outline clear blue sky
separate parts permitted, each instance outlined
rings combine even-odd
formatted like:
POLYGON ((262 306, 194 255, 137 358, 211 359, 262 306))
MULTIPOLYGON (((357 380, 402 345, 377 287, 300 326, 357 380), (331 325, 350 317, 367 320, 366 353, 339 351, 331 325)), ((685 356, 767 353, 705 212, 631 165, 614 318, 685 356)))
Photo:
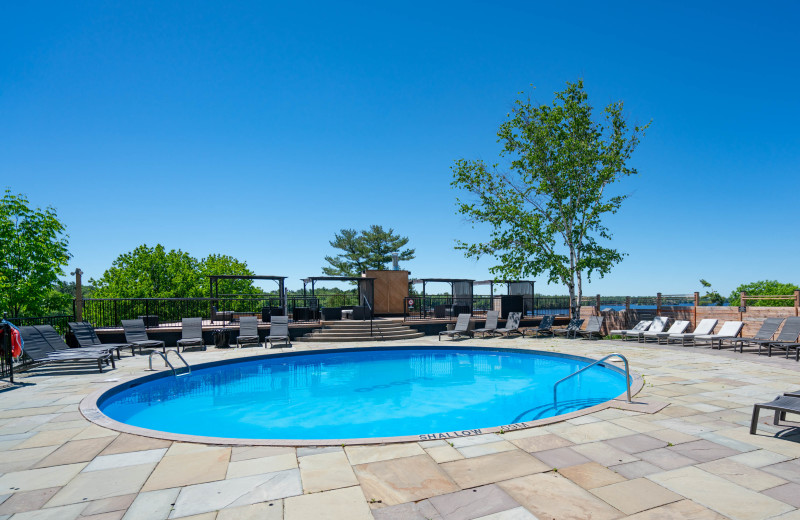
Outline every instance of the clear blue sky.
MULTIPOLYGON (((587 286, 586 293, 621 294, 685 293, 699 290, 698 278, 707 278, 725 295, 739 283, 769 278, 799 283, 796 214, 800 166, 799 9, 797 2, 576 2, 495 2, 411 3, 121 2, 87 3, 7 2, 0 17, 0 184, 27 195, 36 206, 54 205, 69 231, 73 267, 98 277, 118 255, 142 243, 183 249, 199 257, 216 251, 244 259, 256 273, 288 276, 291 289, 301 286, 300 278, 320 274, 332 235, 341 228, 381 224, 409 237, 418 257, 407 265, 415 276, 487 278, 491 260, 473 261, 452 248, 455 238, 479 240, 484 235, 455 214, 450 168, 456 158, 497 158, 496 131, 519 92, 535 84, 535 101, 548 103, 566 81, 583 78, 592 103, 598 108, 621 98, 631 123, 654 122, 632 161, 641 174, 624 182, 630 199, 608 223, 614 234, 613 244, 629 255, 612 274, 587 286)), ((538 279, 540 292, 564 293, 538 279)))

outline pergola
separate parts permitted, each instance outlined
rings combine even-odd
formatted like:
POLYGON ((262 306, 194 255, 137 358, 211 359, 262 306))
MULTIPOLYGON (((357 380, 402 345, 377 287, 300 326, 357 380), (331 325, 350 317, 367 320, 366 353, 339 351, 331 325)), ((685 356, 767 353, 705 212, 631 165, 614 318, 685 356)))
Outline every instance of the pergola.
POLYGON ((490 285, 490 297, 494 298, 494 284, 503 284, 507 286, 507 296, 521 296, 523 304, 522 309, 523 315, 527 315, 528 311, 533 312, 534 302, 534 281, 524 280, 485 280, 474 282, 474 285, 490 285))
POLYGON ((315 283, 318 281, 331 281, 344 282, 353 281, 357 282, 359 297, 358 296, 359 305, 366 299, 370 309, 374 309, 374 277, 357 277, 335 276, 317 276, 303 279, 303 297, 306 298, 307 284, 311 283, 311 296, 314 297, 315 283))
MULTIPOLYGON (((209 275, 210 283, 210 298, 219 298, 218 284, 219 280, 274 280, 278 285, 278 289, 280 301, 280 305, 283 307, 286 303, 285 296, 285 279, 288 277, 280 276, 258 275, 209 275)), ((230 296, 239 296, 237 295, 222 294, 223 297, 230 296)))
POLYGON ((409 284, 417 284, 421 283, 423 287, 422 292, 422 297, 426 297, 426 287, 427 283, 436 282, 449 283, 451 287, 451 295, 455 301, 456 298, 469 298, 470 306, 473 295, 473 288, 474 280, 469 279, 447 278, 424 278, 422 279, 413 279, 409 284))

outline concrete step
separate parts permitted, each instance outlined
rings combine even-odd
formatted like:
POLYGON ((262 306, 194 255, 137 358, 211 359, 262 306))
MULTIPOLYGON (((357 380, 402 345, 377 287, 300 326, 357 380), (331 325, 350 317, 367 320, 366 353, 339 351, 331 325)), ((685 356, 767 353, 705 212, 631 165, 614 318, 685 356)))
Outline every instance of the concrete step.
POLYGON ((368 326, 364 327, 359 327, 337 328, 329 328, 315 329, 313 330, 328 333, 335 333, 368 332, 371 330, 378 331, 384 331, 386 332, 397 331, 414 330, 407 327, 378 327, 376 326, 371 328, 368 326))
MULTIPOLYGON (((308 337, 326 337, 330 338, 355 337, 370 337, 370 331, 335 332, 331 332, 327 331, 323 332, 315 331, 304 336, 308 337)), ((381 336, 386 337, 402 335, 406 335, 411 333, 415 333, 418 331, 407 329, 409 330, 387 331, 373 331, 372 336, 381 336)))
POLYGON ((423 337, 425 333, 419 332, 409 332, 411 333, 400 335, 394 335, 390 336, 386 335, 366 336, 340 336, 314 335, 299 337, 294 339, 293 341, 302 342, 352 342, 375 341, 390 340, 411 339, 423 337))

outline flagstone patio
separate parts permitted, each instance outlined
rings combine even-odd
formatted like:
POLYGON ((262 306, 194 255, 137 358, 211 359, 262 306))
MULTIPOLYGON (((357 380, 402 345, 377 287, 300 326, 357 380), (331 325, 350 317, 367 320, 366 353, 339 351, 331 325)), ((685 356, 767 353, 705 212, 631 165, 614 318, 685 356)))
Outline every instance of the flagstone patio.
MULTIPOLYGON (((630 342, 492 338, 461 341, 462 345, 499 346, 551 350, 597 358, 612 352, 623 353, 646 382, 636 401, 670 403, 656 413, 611 408, 547 426, 467 438, 382 445, 331 447, 210 446, 148 438, 109 430, 85 420, 78 411, 78 402, 111 380, 144 373, 147 357, 124 357, 114 370, 99 374, 96 369, 69 369, 62 365, 38 368, 16 377, 23 386, 0 392, 0 520, 56 519, 130 520, 189 519, 204 520, 413 519, 460 520, 587 519, 765 519, 800 520, 800 432, 770 425, 771 414, 764 412, 757 436, 747 433, 753 404, 800 387, 800 365, 792 360, 702 349, 635 344, 630 342)), ((265 354, 264 348, 210 350, 186 353, 189 363, 265 354)), ((379 345, 440 345, 434 336, 379 345)), ((295 350, 316 350, 336 345, 297 343, 295 350)))

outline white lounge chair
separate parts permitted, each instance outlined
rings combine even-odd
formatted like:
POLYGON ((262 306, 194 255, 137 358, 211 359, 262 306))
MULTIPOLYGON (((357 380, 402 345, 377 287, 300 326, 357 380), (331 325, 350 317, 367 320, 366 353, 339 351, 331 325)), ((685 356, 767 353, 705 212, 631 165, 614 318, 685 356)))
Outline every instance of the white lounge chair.
POLYGON ((630 337, 636 339, 641 342, 643 341, 643 334, 646 332, 663 332, 667 325, 669 318, 657 316, 653 320, 649 327, 648 327, 646 331, 632 331, 626 332, 623 336, 623 341, 630 337))
POLYGON ((718 322, 716 319, 703 319, 697 326, 692 333, 670 334, 667 339, 668 343, 680 341, 685 346, 687 341, 693 342, 695 336, 702 335, 708 335, 712 333, 718 322))
POLYGON ((696 335, 693 340, 694 345, 698 345, 698 342, 710 342, 712 347, 716 341, 720 342, 725 339, 731 339, 739 336, 742 330, 744 323, 741 321, 726 321, 722 326, 717 334, 696 335))
POLYGON ((651 339, 657 340, 660 345, 663 340, 668 340, 668 337, 672 334, 679 334, 684 333, 689 326, 690 322, 686 320, 676 320, 668 330, 664 332, 646 331, 642 335, 644 343, 651 339))
POLYGON ((619 335, 624 337, 626 333, 635 331, 637 332, 642 331, 646 331, 651 324, 652 324, 652 320, 641 320, 631 329, 619 329, 611 330, 610 333, 611 336, 619 335))

